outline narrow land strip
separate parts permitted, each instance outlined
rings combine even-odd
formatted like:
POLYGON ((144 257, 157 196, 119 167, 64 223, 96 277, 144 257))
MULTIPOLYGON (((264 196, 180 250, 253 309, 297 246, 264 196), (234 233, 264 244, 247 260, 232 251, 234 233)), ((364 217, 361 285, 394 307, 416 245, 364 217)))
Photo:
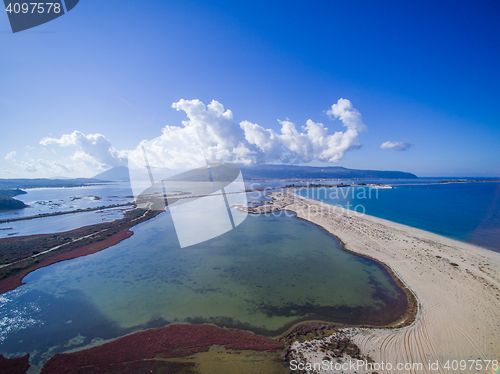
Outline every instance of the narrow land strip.
POLYGON ((131 227, 155 217, 164 210, 153 208, 150 203, 147 208, 139 208, 126 212, 124 218, 111 222, 88 226, 66 232, 54 234, 35 235, 0 239, 0 287, 0 294, 15 289, 23 284, 22 280, 26 275, 35 270, 58 262, 88 255, 100 251, 116 244, 132 235, 131 227))
POLYGON ((105 206, 91 207, 83 209, 79 209, 67 211, 61 211, 49 213, 42 213, 37 215, 33 215, 24 217, 18 217, 5 219, 1 219, 0 223, 8 223, 20 221, 37 219, 42 218, 58 216, 70 214, 81 213, 102 210, 119 208, 122 207, 132 206, 136 205, 132 202, 128 202, 126 203, 118 204, 114 204, 105 206))

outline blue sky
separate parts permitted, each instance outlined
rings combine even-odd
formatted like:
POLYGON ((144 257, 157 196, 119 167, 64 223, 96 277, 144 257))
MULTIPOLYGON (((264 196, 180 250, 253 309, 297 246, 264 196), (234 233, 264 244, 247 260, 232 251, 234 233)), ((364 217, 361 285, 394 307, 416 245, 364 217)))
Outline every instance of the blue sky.
POLYGON ((82 0, 71 12, 51 22, 17 34, 11 34, 6 13, 0 13, 0 110, 0 178, 68 176, 91 176, 111 166, 123 164, 128 151, 135 149, 140 141, 158 138, 166 127, 219 128, 210 145, 230 155, 217 161, 232 161, 236 144, 243 144, 246 150, 256 156, 248 162, 297 162, 362 169, 401 170, 415 173, 419 176, 500 176, 500 125, 499 102, 500 6, 498 2, 431 1, 416 2, 378 1, 325 2, 143 1, 122 0, 118 2, 82 0), (232 119, 222 121, 216 114, 208 119, 187 113, 195 107, 193 99, 208 106, 214 99, 232 112, 232 119), (332 149, 327 137, 314 137, 302 128, 308 120, 328 128, 328 135, 343 131, 346 147, 332 149), (351 137, 342 113, 360 114, 364 130, 356 124, 351 137), (273 153, 251 137, 257 130, 272 141, 273 153), (298 134, 295 140, 282 134, 283 122, 295 124, 298 134), (351 102, 347 112, 327 112, 343 98, 351 102), (259 126, 246 131, 241 124, 244 120, 259 126), (171 107, 182 99, 189 100, 177 110, 171 107), (235 140, 226 144, 217 144, 225 136, 235 140), (294 154, 297 143, 303 147, 294 154))

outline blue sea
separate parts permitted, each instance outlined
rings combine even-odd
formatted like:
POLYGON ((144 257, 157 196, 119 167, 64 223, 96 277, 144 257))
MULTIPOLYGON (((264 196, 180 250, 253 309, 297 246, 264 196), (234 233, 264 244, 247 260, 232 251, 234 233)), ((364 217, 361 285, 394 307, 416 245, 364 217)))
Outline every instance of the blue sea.
POLYGON ((500 252, 500 182, 475 182, 473 183, 455 183, 400 185, 394 184, 394 189, 375 189, 367 187, 315 188, 306 188, 298 190, 297 194, 333 205, 337 205, 362 213, 392 221, 484 247, 495 251, 500 252))

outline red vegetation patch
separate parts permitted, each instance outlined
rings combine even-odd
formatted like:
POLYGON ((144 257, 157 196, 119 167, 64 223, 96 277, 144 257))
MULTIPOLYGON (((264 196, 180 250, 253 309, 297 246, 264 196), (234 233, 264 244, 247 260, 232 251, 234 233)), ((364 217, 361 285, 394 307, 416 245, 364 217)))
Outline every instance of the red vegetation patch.
MULTIPOLYGON (((66 354, 55 354, 43 367, 41 374, 52 374, 65 373, 69 374, 96 373, 123 373, 128 365, 139 365, 135 368, 128 367, 133 373, 148 373, 153 369, 144 363, 146 362, 164 367, 166 363, 159 361, 143 361, 146 360, 187 356, 199 352, 207 352, 212 345, 224 345, 226 349, 241 350, 272 351, 283 348, 282 344, 277 340, 234 329, 224 329, 209 325, 197 325, 179 324, 157 329, 153 329, 123 337, 112 342, 85 350, 66 354)), ((183 364, 169 362, 169 372, 176 372, 175 368, 170 366, 183 364)))
POLYGON ((25 374, 30 365, 28 362, 29 358, 28 354, 22 357, 18 358, 8 359, 4 357, 4 356, 0 354, 0 373, 7 374, 25 374))
POLYGON ((103 240, 83 246, 69 252, 61 253, 46 259, 7 278, 0 280, 0 294, 1 294, 14 289, 24 284, 22 280, 26 275, 33 271, 53 264, 59 262, 92 254, 117 244, 121 241, 128 238, 134 234, 128 230, 123 230, 103 240))

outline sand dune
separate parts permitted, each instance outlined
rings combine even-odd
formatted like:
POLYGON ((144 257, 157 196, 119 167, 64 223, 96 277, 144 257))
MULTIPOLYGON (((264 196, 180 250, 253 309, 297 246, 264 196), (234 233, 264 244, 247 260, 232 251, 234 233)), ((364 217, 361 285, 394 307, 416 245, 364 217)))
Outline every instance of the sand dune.
MULTIPOLYGON (((423 367, 404 370, 377 370, 378 373, 484 373, 487 360, 498 360, 500 351, 500 254, 491 251, 424 231, 367 215, 361 216, 350 211, 298 196, 289 191, 273 192, 274 201, 256 208, 256 212, 269 212, 284 209, 295 212, 299 217, 321 226, 342 241, 348 250, 374 258, 387 265, 416 296, 419 306, 415 320, 410 326, 388 329, 353 329, 350 334, 352 339, 360 348, 363 354, 367 354, 379 363, 422 363, 423 367), (480 360, 473 363, 482 365, 482 370, 471 369, 472 360, 480 360), (460 369, 460 360, 467 360, 465 370, 460 369), (429 362, 439 361, 438 367, 429 368, 429 362), (450 370, 444 367, 449 359, 450 370)), ((304 346, 300 348, 306 358, 314 359, 314 352, 304 346)))

